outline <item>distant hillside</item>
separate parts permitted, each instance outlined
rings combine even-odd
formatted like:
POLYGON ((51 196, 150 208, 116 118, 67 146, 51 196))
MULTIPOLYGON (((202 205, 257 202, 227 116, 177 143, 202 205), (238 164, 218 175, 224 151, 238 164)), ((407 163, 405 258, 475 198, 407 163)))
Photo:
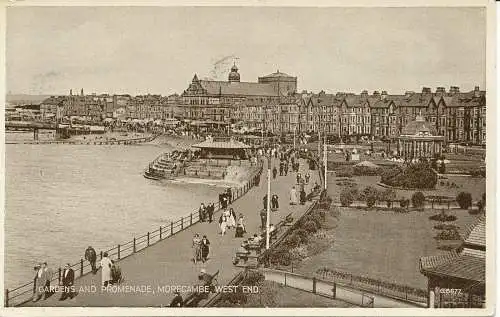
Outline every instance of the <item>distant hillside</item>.
POLYGON ((6 102, 14 104, 19 103, 29 103, 38 104, 40 103, 47 98, 48 98, 52 95, 39 95, 19 94, 7 94, 6 97, 6 102))

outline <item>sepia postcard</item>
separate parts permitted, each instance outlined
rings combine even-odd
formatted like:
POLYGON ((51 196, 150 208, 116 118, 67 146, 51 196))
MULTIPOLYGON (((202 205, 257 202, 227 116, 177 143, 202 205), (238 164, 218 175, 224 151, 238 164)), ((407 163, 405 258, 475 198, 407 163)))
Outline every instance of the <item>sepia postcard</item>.
POLYGON ((3 185, 0 196, 4 205, 2 239, 2 316, 119 316, 200 315, 485 316, 494 314, 496 299, 495 241, 496 161, 495 3, 491 1, 359 1, 237 1, 221 2, 143 1, 9 1, 1 8, 2 52, 2 113, 3 185))

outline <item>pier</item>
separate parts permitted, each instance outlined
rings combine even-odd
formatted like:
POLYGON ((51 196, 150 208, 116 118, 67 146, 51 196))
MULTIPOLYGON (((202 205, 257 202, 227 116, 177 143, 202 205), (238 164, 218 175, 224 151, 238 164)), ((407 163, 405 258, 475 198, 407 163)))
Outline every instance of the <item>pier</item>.
MULTIPOLYGON (((16 303, 12 289, 6 294, 10 301, 9 306, 21 305, 28 306, 89 306, 93 307, 114 306, 121 307, 168 306, 175 294, 159 292, 158 287, 169 285, 190 286, 198 284, 197 276, 203 267, 208 273, 213 274, 218 271, 218 285, 225 285, 243 269, 233 265, 232 261, 236 250, 244 239, 234 237, 234 229, 228 230, 225 236, 221 236, 218 223, 219 212, 215 212, 213 223, 199 223, 197 212, 175 222, 169 223, 155 231, 134 239, 129 244, 118 245, 109 251, 113 260, 118 261, 125 281, 120 286, 150 286, 152 291, 145 293, 122 293, 100 292, 101 270, 95 275, 90 273, 88 262, 81 260, 73 267, 76 277, 75 286, 78 291, 83 286, 96 285, 97 291, 81 292, 71 300, 59 301, 60 293, 55 294, 46 300, 41 300, 35 303, 31 302, 32 281, 25 286, 25 295, 16 297, 25 299, 16 303), (195 233, 206 236, 211 241, 209 259, 205 264, 192 262, 192 239, 195 233)), ((262 200, 267 191, 266 180, 267 174, 264 172, 260 180, 260 186, 253 188, 251 182, 233 191, 237 199, 231 204, 237 215, 244 214, 247 231, 246 237, 259 232, 260 220, 259 212, 262 208, 262 200)), ((280 210, 271 213, 271 223, 277 224, 290 214, 295 221, 312 206, 313 202, 308 202, 304 205, 289 205, 289 190, 295 183, 295 173, 289 173, 288 176, 279 176, 271 181, 271 193, 276 193, 280 198, 280 210)), ((305 174, 308 169, 308 163, 301 159, 301 173, 305 174)), ((318 174, 311 172, 311 183, 320 182, 318 174)), ((51 285, 58 285, 58 269, 51 285)), ((278 160, 272 159, 272 164, 279 164, 278 160)), ((267 167, 265 162, 264 171, 267 167)), ((100 250, 98 250, 98 261, 100 250)))

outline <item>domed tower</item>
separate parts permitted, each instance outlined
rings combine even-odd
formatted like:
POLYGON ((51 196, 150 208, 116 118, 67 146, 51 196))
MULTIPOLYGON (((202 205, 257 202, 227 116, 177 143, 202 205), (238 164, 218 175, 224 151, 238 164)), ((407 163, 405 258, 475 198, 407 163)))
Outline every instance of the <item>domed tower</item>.
POLYGON ((234 64, 231 69, 231 73, 230 71, 228 78, 229 82, 240 82, 240 74, 238 73, 238 69, 236 65, 234 64))

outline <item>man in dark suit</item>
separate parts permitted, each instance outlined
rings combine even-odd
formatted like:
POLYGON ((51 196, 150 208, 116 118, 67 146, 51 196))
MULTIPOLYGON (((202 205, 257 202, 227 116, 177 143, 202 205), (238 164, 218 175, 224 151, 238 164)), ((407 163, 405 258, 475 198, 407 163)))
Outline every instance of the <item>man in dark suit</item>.
POLYGON ((73 288, 74 282, 74 272, 69 263, 68 263, 65 268, 62 274, 62 281, 63 291, 60 299, 58 300, 62 301, 69 297, 72 299, 74 296, 73 288))
POLYGON ((85 254, 85 259, 89 261, 90 262, 93 274, 96 274, 97 271, 96 266, 96 260, 97 258, 96 251, 90 246, 86 249, 85 254))

